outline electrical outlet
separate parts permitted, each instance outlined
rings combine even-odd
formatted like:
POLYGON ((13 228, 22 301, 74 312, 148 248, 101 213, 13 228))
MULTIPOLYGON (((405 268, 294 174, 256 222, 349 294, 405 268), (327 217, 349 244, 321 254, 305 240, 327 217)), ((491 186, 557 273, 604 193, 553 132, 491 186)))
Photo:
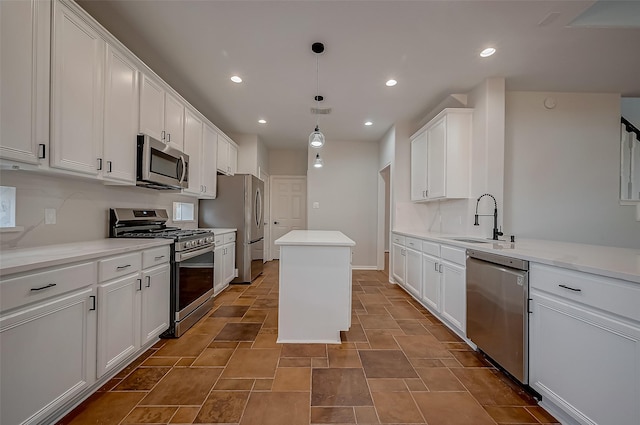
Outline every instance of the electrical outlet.
POLYGON ((54 208, 45 208, 45 224, 56 224, 56 209, 54 208))

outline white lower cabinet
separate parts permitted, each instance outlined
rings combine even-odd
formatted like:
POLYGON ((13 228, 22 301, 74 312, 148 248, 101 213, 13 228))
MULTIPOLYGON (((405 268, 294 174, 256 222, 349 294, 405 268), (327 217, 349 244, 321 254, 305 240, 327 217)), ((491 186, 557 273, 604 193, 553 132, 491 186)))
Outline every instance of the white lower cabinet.
POLYGON ((404 288, 412 295, 418 299, 421 299, 422 285, 422 252, 408 247, 405 250, 406 265, 405 282, 404 288))
POLYGON ((214 295, 218 294, 229 285, 230 282, 236 277, 235 274, 236 232, 232 231, 224 234, 216 234, 215 239, 216 246, 214 252, 214 295))
POLYGON ((439 271, 439 258, 424 253, 422 256, 423 268, 423 284, 421 301, 429 308, 436 311, 441 311, 441 306, 440 296, 441 290, 441 275, 439 271))
POLYGON ((0 424, 33 424, 41 422, 57 408, 86 390, 95 380, 95 348, 96 334, 95 287, 89 286, 70 293, 21 308, 12 313, 0 315, 0 345, 2 352, 0 359, 0 424))
POLYGON ((441 261, 442 268, 441 291, 442 296, 441 315, 464 334, 466 331, 466 275, 464 266, 445 261, 441 261))
POLYGON ((111 277, 123 270, 126 276, 103 282, 98 285, 98 315, 97 374, 99 378, 122 363, 125 359, 156 338, 169 327, 169 316, 170 312, 169 299, 170 290, 169 247, 152 251, 161 254, 154 257, 159 259, 160 264, 141 270, 143 253, 128 254, 99 261, 99 275, 105 277, 111 277))
POLYGON ((393 278, 395 282, 403 286, 405 285, 406 267, 405 238, 402 236, 393 234, 393 239, 391 257, 392 266, 391 268, 393 278))
POLYGON ((598 424, 635 425, 640 423, 640 311, 640 287, 636 284, 548 266, 532 264, 530 272, 531 297, 530 334, 530 385, 542 395, 542 405, 567 424, 598 424), (607 311, 610 303, 619 306, 613 311, 607 311))

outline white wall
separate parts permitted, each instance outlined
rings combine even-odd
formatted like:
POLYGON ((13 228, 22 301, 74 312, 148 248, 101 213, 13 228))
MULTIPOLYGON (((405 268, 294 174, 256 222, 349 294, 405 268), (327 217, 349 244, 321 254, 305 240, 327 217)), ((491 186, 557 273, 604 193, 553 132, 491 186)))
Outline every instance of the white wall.
MULTIPOLYGON (((75 178, 54 176, 22 171, 1 171, 0 178, 3 186, 16 186, 16 225, 24 227, 25 231, 17 233, 0 233, 0 242, 2 249, 17 247, 28 247, 99 239, 108 237, 109 208, 123 207, 140 208, 166 208, 171 219, 173 201, 188 202, 195 204, 195 215, 197 219, 197 199, 172 193, 136 187, 108 186, 100 182, 75 178), (44 225, 44 208, 55 208, 57 213, 57 224, 44 225)), ((185 228, 197 228, 197 222, 179 224, 185 228)))
POLYGON ((377 264, 376 260, 377 232, 377 214, 378 148, 378 144, 368 142, 327 140, 323 148, 319 150, 310 148, 308 154, 307 190, 308 220, 307 225, 309 230, 339 230, 356 242, 353 258, 353 268, 375 268, 377 264), (313 167, 312 162, 318 152, 324 161, 324 167, 318 169, 313 167), (319 202, 319 208, 313 209, 313 202, 319 202))
POLYGON ((268 151, 269 165, 269 175, 307 175, 307 150, 279 149, 272 149, 268 151))
POLYGON ((640 223, 635 220, 635 207, 619 205, 619 175, 620 159, 619 144, 620 96, 615 94, 550 93, 538 92, 508 92, 506 99, 505 204, 505 227, 518 236, 524 237, 633 248, 640 248, 640 223), (546 97, 554 97, 558 103, 554 109, 546 109, 542 103, 546 97))

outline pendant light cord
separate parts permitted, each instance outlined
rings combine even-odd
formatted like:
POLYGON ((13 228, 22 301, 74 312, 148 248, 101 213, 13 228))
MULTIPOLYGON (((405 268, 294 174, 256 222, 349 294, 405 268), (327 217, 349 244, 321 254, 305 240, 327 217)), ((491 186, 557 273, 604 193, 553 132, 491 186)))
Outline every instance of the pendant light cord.
POLYGON ((316 107, 316 128, 320 127, 319 126, 319 112, 318 114, 319 106, 319 54, 316 54, 316 107))

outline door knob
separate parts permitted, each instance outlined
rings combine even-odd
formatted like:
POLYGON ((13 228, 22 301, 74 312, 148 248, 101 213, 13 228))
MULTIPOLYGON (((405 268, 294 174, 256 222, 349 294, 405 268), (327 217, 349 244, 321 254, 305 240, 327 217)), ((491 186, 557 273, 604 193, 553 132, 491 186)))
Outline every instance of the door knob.
POLYGON ((273 225, 274 224, 276 225, 280 223, 278 221, 274 221, 273 225))

